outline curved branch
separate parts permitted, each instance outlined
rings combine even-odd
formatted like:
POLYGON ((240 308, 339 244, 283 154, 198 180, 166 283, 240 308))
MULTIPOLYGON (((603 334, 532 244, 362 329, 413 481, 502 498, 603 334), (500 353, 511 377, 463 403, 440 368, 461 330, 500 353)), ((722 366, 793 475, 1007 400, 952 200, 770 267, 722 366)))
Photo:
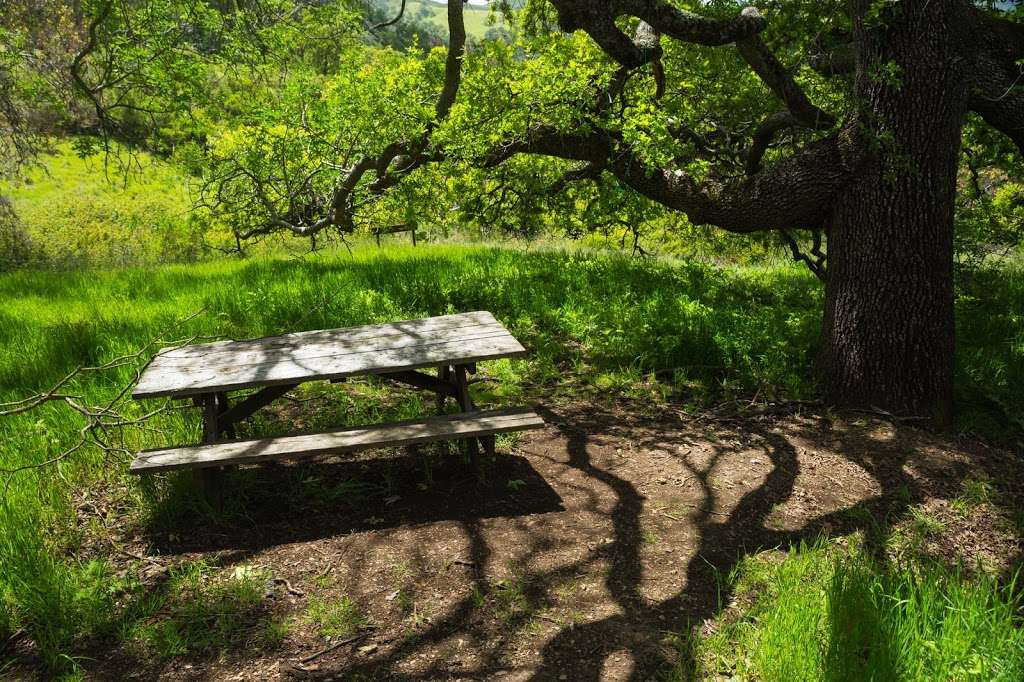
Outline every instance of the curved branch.
POLYGON ((762 122, 753 135, 753 141, 747 155, 745 172, 749 175, 753 175, 759 171, 763 157, 772 140, 777 133, 785 129, 797 126, 798 122, 792 112, 787 110, 774 113, 770 115, 762 122))
POLYGON ((75 55, 70 67, 70 73, 74 84, 91 102, 102 130, 106 131, 109 127, 109 118, 100 98, 102 86, 93 87, 86 83, 85 78, 82 72, 86 58, 94 52, 98 45, 98 39, 97 32, 99 27, 109 17, 113 7, 113 1, 107 1, 102 4, 97 13, 89 23, 86 30, 87 39, 83 46, 75 55))
POLYGON ((546 194, 550 196, 554 196, 560 193, 573 183, 585 180, 596 180, 600 177, 604 170, 604 165, 599 163, 589 162, 581 168, 570 170, 563 174, 561 178, 547 188, 546 194))
POLYGON ((681 41, 713 46, 727 44, 751 36, 763 30, 766 21, 754 7, 747 7, 730 19, 710 19, 678 8, 663 0, 613 0, 609 2, 594 2, 590 0, 551 0, 558 13, 559 26, 567 32, 582 30, 589 34, 605 52, 623 66, 635 69, 661 57, 660 46, 652 49, 637 43, 616 26, 615 19, 626 15, 639 18, 659 33, 681 41))
POLYGON ((436 105, 436 117, 439 122, 446 117, 455 101, 461 82, 461 66, 465 53, 466 34, 464 21, 463 2, 459 0, 447 3, 447 13, 449 29, 449 46, 446 59, 444 82, 441 94, 436 105))
POLYGON ((1009 137, 1020 151, 1024 152, 1024 68, 1018 63, 1024 56, 1024 26, 1015 22, 991 17, 979 11, 975 15, 985 36, 975 60, 975 80, 969 106, 990 125, 1009 137))
POLYGON ((624 155, 610 164, 610 168, 621 181, 643 195, 668 207, 685 213, 693 223, 713 225, 730 232, 743 233, 790 228, 820 230, 826 223, 831 207, 831 198, 849 179, 851 171, 843 162, 838 135, 811 144, 797 155, 751 177, 723 182, 708 180, 699 183, 682 171, 646 167, 633 155, 624 155))
POLYGON ((407 0, 401 0, 401 5, 398 14, 393 19, 370 26, 368 30, 374 31, 391 26, 399 22, 402 18, 406 9, 407 0))
POLYGON ((820 230, 815 230, 812 235, 813 241, 809 256, 801 250, 797 241, 787 230, 782 230, 781 235, 784 241, 790 249, 793 262, 804 262, 808 268, 820 281, 825 282, 827 274, 827 253, 821 250, 822 242, 822 234, 820 230))
POLYGON ((817 130, 825 130, 835 125, 835 118, 812 103, 784 66, 778 60, 759 36, 755 35, 737 42, 737 48, 750 67, 785 105, 799 125, 817 130))

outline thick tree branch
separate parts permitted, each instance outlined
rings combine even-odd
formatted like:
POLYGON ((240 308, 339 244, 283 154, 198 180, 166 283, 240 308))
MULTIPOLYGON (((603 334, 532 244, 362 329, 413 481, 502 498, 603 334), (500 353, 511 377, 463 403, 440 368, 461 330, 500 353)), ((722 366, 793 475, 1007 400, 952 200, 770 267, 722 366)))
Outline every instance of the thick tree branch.
POLYGON ((678 8, 664 0, 612 0, 608 2, 594 2, 590 0, 551 0, 558 13, 559 25, 567 32, 582 30, 589 34, 605 52, 623 66, 637 68, 659 58, 661 54, 660 46, 650 48, 631 39, 616 25, 615 20, 622 16, 632 16, 640 19, 659 33, 681 41, 710 45, 724 45, 750 36, 762 31, 766 23, 756 9, 748 7, 730 19, 710 19, 678 8))
POLYGON ((785 105, 799 125, 816 130, 827 130, 835 124, 835 118, 812 103, 784 66, 778 60, 759 36, 755 35, 736 42, 737 48, 745 60, 766 85, 785 105))
POLYGON ((979 11, 975 15, 978 21, 982 37, 979 51, 975 59, 975 82, 971 95, 970 108, 982 116, 986 122, 1009 137, 1020 151, 1024 152, 1024 67, 1019 63, 1024 57, 1024 26, 1007 20, 991 17, 979 11))
POLYGON ((614 132, 598 129, 585 132, 563 132, 550 127, 532 129, 524 138, 497 149, 482 162, 485 167, 498 165, 518 153, 538 154, 601 165, 635 191, 669 208, 684 212, 693 223, 713 225, 732 232, 744 233, 775 229, 820 229, 825 225, 830 208, 830 198, 849 178, 854 170, 844 152, 846 135, 839 134, 811 144, 795 156, 749 178, 721 182, 709 179, 699 182, 681 170, 652 167, 646 164, 622 142, 621 136, 614 132))

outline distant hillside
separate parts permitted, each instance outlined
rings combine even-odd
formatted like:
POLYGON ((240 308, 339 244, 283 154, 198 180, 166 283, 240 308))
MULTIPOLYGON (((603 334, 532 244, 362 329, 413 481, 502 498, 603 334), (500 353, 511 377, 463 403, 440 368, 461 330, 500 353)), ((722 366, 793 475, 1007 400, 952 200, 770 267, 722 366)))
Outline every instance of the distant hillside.
MULTIPOLYGON (((467 34, 470 38, 482 39, 491 28, 500 28, 505 27, 505 23, 501 15, 495 15, 495 24, 489 24, 490 10, 485 6, 466 4, 464 12, 467 34)), ((448 30, 447 21, 447 8, 445 3, 429 0, 407 0, 406 16, 421 16, 440 27, 446 35, 448 30)), ((392 13, 396 13, 401 4, 400 0, 378 0, 381 4, 389 9, 392 13)))

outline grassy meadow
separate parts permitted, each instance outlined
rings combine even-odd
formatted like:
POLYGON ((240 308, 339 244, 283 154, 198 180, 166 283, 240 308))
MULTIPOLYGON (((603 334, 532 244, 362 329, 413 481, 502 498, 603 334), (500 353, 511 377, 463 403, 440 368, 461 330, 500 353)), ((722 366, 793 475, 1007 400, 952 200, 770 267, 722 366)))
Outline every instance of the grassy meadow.
MULTIPOLYGON (((162 267, 53 272, 23 271, 0 276, 0 401, 13 401, 49 387, 77 366, 97 365, 135 352, 156 338, 221 337, 244 338, 299 330, 353 325, 479 309, 492 310, 532 351, 528 359, 492 363, 488 371, 497 381, 476 387, 495 403, 537 395, 623 392, 692 409, 738 397, 799 398, 815 395, 810 375, 821 308, 821 288, 807 272, 795 266, 728 268, 683 262, 635 259, 587 251, 436 245, 314 254, 303 258, 237 260, 162 267)), ((79 560, 79 548, 102 534, 102 526, 75 523, 75 507, 102 494, 142 529, 184 527, 202 505, 188 497, 186 480, 172 476, 148 486, 126 476, 126 457, 86 448, 47 467, 33 467, 76 443, 81 421, 60 402, 0 421, 0 462, 5 470, 27 469, 7 476, 0 508, 0 642, 18 631, 26 631, 52 670, 74 670, 72 657, 88 641, 108 637, 169 656, 196 646, 212 646, 231 633, 230 614, 253 600, 252 575, 217 576, 216 569, 201 564, 175 576, 163 594, 147 594, 131 578, 111 576, 102 559, 79 560), (212 600, 227 620, 210 632, 193 610, 212 600), (153 624, 155 613, 171 615, 153 624)), ((964 395, 963 428, 974 430, 1020 418, 1024 408, 1019 392, 1024 351, 1024 276, 1004 271, 974 281, 985 297, 963 294, 958 309, 962 329, 959 372, 964 395)), ((126 429, 123 436, 127 450, 198 439, 199 423, 191 410, 160 413, 143 428, 126 429)), ((367 384, 324 419, 335 423, 410 416, 425 405, 380 406, 374 385, 367 384)), ((143 359, 107 371, 84 374, 63 390, 90 404, 101 404, 131 380, 143 359)), ((882 606, 921 586, 884 574, 870 590, 855 566, 853 575, 826 573, 815 579, 870 592, 882 606)), ((962 589, 980 591, 1001 610, 992 637, 1017 636, 1018 618, 1006 612, 1014 597, 987 583, 962 589)), ((782 593, 801 582, 785 575, 775 578, 782 593)), ((134 417, 149 407, 127 401, 120 407, 134 417)), ((256 422, 253 433, 271 433, 278 426, 256 422)), ((332 500, 354 491, 320 491, 332 500)), ((296 481, 296 494, 309 494, 308 484, 296 481)), ((827 566, 831 558, 799 560, 827 566)), ((268 633, 282 626, 268 621, 268 633)))
MULTIPOLYGON (((190 201, 184 179, 167 165, 153 162, 147 155, 141 155, 122 168, 115 163, 107 166, 103 154, 80 157, 69 142, 60 142, 45 159, 45 164, 30 167, 24 177, 15 183, 0 182, 0 192, 13 204, 23 241, 13 260, 59 268, 125 266, 196 260, 206 254, 205 238, 189 218, 190 201)), ((3 251, 4 240, 0 233, 0 263, 13 259, 3 251)))

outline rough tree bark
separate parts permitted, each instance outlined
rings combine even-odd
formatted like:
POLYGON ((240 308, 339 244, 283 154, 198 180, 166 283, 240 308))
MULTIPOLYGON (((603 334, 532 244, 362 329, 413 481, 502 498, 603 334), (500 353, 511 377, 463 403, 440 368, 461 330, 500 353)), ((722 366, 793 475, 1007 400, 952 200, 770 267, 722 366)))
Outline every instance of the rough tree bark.
POLYGON ((924 416, 943 426, 950 424, 953 414, 954 325, 953 259, 954 202, 962 125, 968 107, 970 35, 962 29, 971 24, 967 6, 958 2, 902 2, 900 11, 882 16, 883 26, 865 26, 866 1, 856 0, 853 14, 859 58, 855 95, 860 106, 855 124, 860 126, 861 143, 873 152, 851 182, 837 193, 829 232, 826 304, 819 361, 823 385, 831 402, 840 405, 883 408, 902 414, 924 416))

